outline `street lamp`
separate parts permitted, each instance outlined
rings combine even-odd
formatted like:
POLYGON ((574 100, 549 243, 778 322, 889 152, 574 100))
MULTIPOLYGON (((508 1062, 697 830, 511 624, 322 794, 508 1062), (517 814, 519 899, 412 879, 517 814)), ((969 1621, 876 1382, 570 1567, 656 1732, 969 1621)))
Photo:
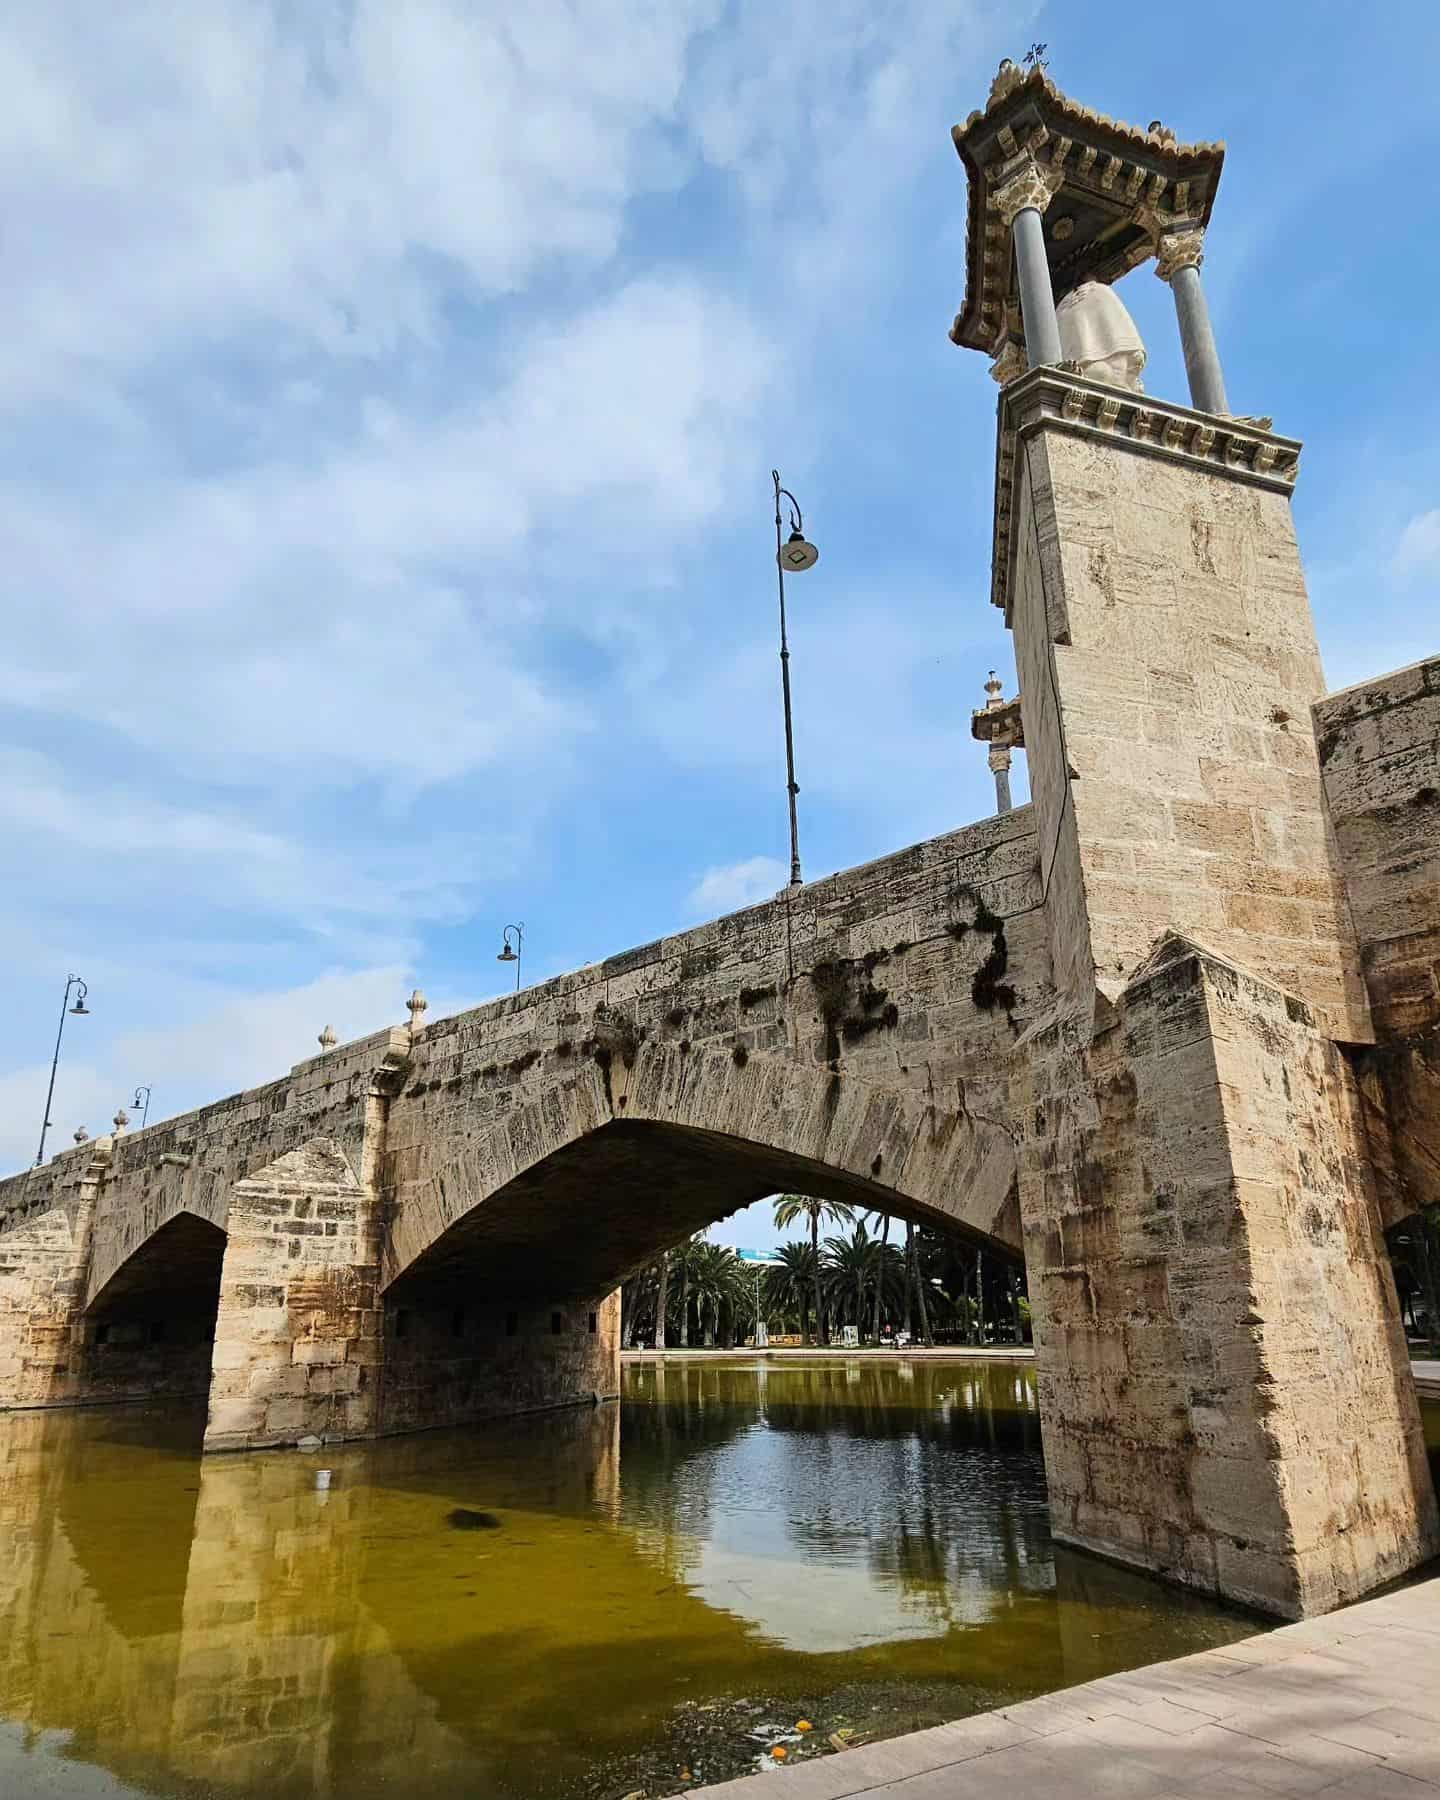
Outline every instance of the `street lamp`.
POLYGON ((780 652, 786 748, 787 782, 791 851, 790 886, 801 885, 802 879, 798 843, 798 829, 796 800, 799 790, 795 780, 792 717, 784 580, 786 569, 798 573, 813 567, 818 558, 818 549, 803 536, 803 521, 798 504, 788 489, 782 487, 778 470, 772 470, 775 495, 776 561, 779 592, 780 652), (790 503, 791 527, 788 541, 782 542, 781 496, 790 503))
POLYGON ((42 1126, 42 1131, 35 1166, 40 1167, 43 1161, 46 1136, 51 1125, 50 1112, 61 1044, 67 1012, 79 1016, 88 1016, 89 1010, 84 1003, 88 993, 87 985, 80 976, 71 974, 67 979, 52 1063, 42 1126), (69 1003, 72 989, 77 992, 73 1006, 69 1003))
POLYGON ((523 950, 524 924, 506 925, 503 934, 502 948, 496 959, 502 962, 515 964, 515 989, 518 993, 520 982, 520 967, 523 950), (513 947, 511 941, 512 933, 515 941, 513 947))
POLYGON ((141 1130, 145 1129, 148 1118, 148 1110, 152 1089, 148 1086, 136 1086, 132 1106, 142 1109, 141 1130))

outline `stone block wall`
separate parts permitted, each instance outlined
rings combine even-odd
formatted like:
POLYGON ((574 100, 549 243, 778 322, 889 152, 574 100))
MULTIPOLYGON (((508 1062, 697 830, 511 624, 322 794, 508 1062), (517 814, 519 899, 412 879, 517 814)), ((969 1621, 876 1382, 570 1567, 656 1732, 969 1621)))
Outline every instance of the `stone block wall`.
POLYGON ((1298 1001, 1173 938, 1122 992, 1112 1020, 1091 1042, 1073 1016, 1036 1035, 1020 1185, 1051 1509, 1056 1537, 1285 1617, 1331 1608, 1440 1550, 1440 1534, 1392 1282, 1378 1235, 1356 1099, 1343 1058, 1298 1001))
POLYGON ((1396 1222, 1426 1205, 1440 1204, 1440 658, 1433 658, 1328 697, 1315 707, 1315 725, 1328 803, 1379 1042, 1354 1056, 1366 1103, 1371 1147, 1386 1223, 1396 1222))
POLYGON ((520 1299, 510 1304, 474 1304, 459 1294, 406 1297, 386 1304, 380 1432, 402 1432, 619 1397, 619 1292, 600 1299, 538 1304, 520 1299))
POLYGON ((24 1199, 28 1177, 9 1184, 21 1197, 0 1220, 0 1283, 0 1408, 68 1404, 85 1397, 83 1379, 85 1282, 91 1247, 97 1188, 108 1167, 109 1142, 101 1140, 68 1157, 44 1185, 45 1206, 24 1199))
POLYGON ((214 1450, 294 1443, 303 1437, 342 1438, 368 1435, 373 1430, 380 1329, 377 1208, 336 1142, 321 1139, 289 1153, 236 1185, 230 1198, 215 1340, 206 1449, 214 1450))

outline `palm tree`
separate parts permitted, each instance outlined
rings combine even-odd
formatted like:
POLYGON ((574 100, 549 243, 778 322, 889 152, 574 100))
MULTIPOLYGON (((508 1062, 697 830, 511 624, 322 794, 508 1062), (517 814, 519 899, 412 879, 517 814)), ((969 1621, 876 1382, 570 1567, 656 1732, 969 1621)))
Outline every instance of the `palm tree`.
POLYGON ((622 1286, 622 1315, 624 1322, 622 1337, 623 1349, 633 1349, 641 1322, 650 1320, 655 1297, 656 1265, 649 1265, 633 1274, 622 1286))
POLYGON ((656 1266, 657 1272, 657 1292, 654 1335, 654 1349, 663 1351, 666 1346, 666 1315, 669 1279, 669 1251, 663 1252, 656 1266))
POLYGON ((676 1260, 680 1275, 680 1283, 678 1313, 678 1343, 680 1348, 689 1348, 689 1314, 693 1273, 696 1265, 697 1253, 704 1243, 703 1234, 696 1234, 684 1240, 670 1253, 676 1260))
MULTIPOLYGON (((779 1265, 766 1270, 765 1284, 767 1305, 773 1304, 781 1313, 798 1312, 802 1344, 810 1343, 809 1324, 815 1286, 816 1264, 815 1253, 811 1245, 797 1240, 780 1245, 773 1253, 779 1265)), ((818 1332, 819 1318, 817 1313, 816 1322, 818 1332)))
POLYGON ((850 1297, 854 1298, 854 1321, 859 1331, 864 1329, 865 1294, 874 1245, 863 1222, 855 1223, 851 1237, 847 1238, 836 1236, 828 1238, 825 1245, 825 1262, 826 1282, 837 1305, 843 1324, 850 1297))
POLYGON ((693 1288, 702 1338, 707 1347, 714 1346, 722 1305, 726 1302, 736 1303, 743 1280, 741 1266, 730 1248, 701 1240, 692 1243, 694 1265, 693 1288), (707 1311, 711 1319, 708 1328, 705 1322, 707 1311))
POLYGON ((855 1210, 847 1204, 793 1194, 777 1196, 774 1202, 774 1221, 777 1229, 786 1229, 804 1217, 809 1221, 812 1253, 814 1258, 813 1277, 813 1292, 818 1335, 822 1343, 829 1342, 824 1322, 819 1236, 821 1221, 828 1219, 838 1225, 852 1223, 855 1210))
POLYGON ((921 1264, 913 1226, 906 1220, 907 1319, 909 1314, 909 1293, 913 1291, 917 1304, 919 1333, 921 1342, 927 1345, 933 1343, 926 1300, 925 1277, 921 1264))
MULTIPOLYGON (((875 1287, 871 1336, 878 1345, 880 1339, 882 1294, 882 1282, 877 1280, 875 1287)), ((882 1266, 885 1254, 888 1249, 888 1239, 891 1222, 889 1213, 880 1212, 879 1216, 883 1223, 880 1244, 882 1266)))

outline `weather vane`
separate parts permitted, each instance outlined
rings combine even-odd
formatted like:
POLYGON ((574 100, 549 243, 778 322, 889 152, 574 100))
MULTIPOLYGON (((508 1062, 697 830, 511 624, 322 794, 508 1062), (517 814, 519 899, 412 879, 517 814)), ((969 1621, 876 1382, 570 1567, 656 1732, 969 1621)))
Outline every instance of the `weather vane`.
POLYGON ((1047 68, 1048 64, 1046 53, 1048 49, 1048 44, 1043 42, 1033 43, 1023 59, 1025 66, 1031 70, 1047 68))

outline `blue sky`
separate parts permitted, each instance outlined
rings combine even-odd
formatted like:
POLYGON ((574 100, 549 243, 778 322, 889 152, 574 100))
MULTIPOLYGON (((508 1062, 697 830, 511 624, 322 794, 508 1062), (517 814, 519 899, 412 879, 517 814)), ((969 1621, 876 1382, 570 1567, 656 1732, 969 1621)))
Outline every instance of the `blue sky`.
MULTIPOLYGON (((483 5, 450 0, 318 0, 302 9, 226 0, 117 7, 0 5, 0 195, 8 327, 0 344, 6 650, 0 661, 0 817, 9 1025, 0 1076, 0 1169, 33 1158, 60 990, 70 969, 90 982, 92 1017, 71 1022, 53 1119, 97 1132, 141 1081, 159 1117, 285 1071, 331 1021, 343 1039, 398 1021, 417 980, 438 1016, 496 993, 501 926, 526 921, 528 977, 556 973, 769 893, 785 878, 786 833, 773 609, 770 467, 799 494, 822 560, 791 592, 803 860, 817 876, 986 814, 993 790, 967 722, 990 666, 1014 680, 1008 638, 986 599, 995 393, 983 360, 946 341, 963 286, 965 187, 948 129, 983 100, 998 58, 1047 39, 1054 79, 1100 111, 1230 146, 1204 269, 1233 404, 1307 440, 1296 508, 1329 677, 1336 687, 1436 650, 1440 545, 1434 166, 1440 119, 1425 82, 1440 50, 1433 5, 1156 7, 1124 29, 1102 8, 849 0, 483 5)), ((1150 347, 1150 391, 1185 397, 1168 291, 1143 267, 1121 289, 1150 347)), ((728 1241, 767 1241, 743 1218, 728 1241)))

